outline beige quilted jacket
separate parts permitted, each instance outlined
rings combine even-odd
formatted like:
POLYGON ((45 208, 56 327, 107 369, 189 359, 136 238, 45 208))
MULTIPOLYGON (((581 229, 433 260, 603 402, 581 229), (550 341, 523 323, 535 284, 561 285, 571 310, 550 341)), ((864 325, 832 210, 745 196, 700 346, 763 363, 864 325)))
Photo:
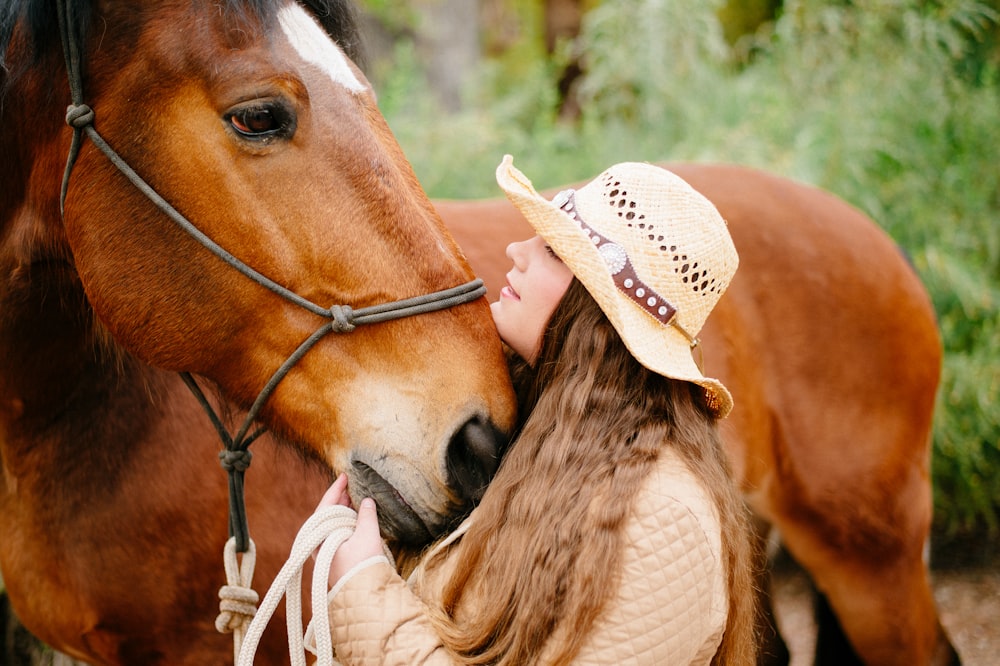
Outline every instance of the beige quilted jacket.
MULTIPOLYGON (((666 451, 639 494, 633 516, 628 524, 622 583, 618 593, 611 597, 574 663, 599 665, 624 664, 672 665, 709 664, 720 643, 727 615, 726 573, 721 561, 720 529, 716 511, 707 494, 674 453, 666 451)), ((427 620, 424 604, 436 603, 438 588, 434 581, 447 574, 447 565, 434 572, 434 579, 418 567, 408 581, 403 581, 383 556, 362 563, 342 578, 329 594, 331 632, 338 659, 345 665, 441 665, 454 663, 427 620)), ((468 522, 475 519, 475 511, 464 525, 434 549, 449 548, 466 531, 468 522)), ((459 608, 457 614, 474 613, 476 608, 459 608)))

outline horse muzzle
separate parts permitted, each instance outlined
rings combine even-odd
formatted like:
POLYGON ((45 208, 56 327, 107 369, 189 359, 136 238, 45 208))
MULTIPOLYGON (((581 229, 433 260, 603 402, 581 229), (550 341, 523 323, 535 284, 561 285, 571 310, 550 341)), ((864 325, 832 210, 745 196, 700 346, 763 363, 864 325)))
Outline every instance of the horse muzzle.
POLYGON ((437 538, 463 518, 481 499, 490 481, 496 473, 508 440, 507 436, 481 417, 473 417, 457 429, 449 442, 445 456, 446 482, 450 497, 443 503, 446 508, 442 511, 419 505, 416 501, 407 497, 405 491, 388 479, 389 471, 376 469, 377 462, 372 464, 355 459, 349 471, 351 495, 357 500, 363 497, 372 497, 377 504, 381 531, 384 538, 411 547, 422 546, 437 538))

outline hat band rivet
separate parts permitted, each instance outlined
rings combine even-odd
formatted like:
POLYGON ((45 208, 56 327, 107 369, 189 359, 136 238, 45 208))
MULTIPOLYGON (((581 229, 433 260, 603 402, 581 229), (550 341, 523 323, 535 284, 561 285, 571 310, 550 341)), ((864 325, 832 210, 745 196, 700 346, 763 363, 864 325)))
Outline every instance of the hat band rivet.
POLYGON ((575 190, 570 189, 559 192, 551 202, 579 223, 580 227, 592 241, 600 254, 617 288, 645 312, 664 325, 672 324, 677 312, 674 306, 643 282, 637 275, 625 249, 620 245, 606 238, 586 224, 575 205, 575 190))

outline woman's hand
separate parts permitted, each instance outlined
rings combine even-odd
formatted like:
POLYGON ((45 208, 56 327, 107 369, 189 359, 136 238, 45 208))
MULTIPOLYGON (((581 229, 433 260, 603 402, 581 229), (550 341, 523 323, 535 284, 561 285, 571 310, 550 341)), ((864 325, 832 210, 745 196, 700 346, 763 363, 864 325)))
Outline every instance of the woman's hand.
MULTIPOLYGON (((383 554, 383 542, 380 535, 375 504, 371 498, 364 498, 358 508, 358 518, 354 534, 338 548, 333 560, 329 576, 329 586, 333 586, 355 565, 371 557, 383 554)), ((324 495, 317 508, 321 508, 335 505, 352 506, 347 489, 348 484, 346 475, 342 473, 324 495)))
POLYGON ((325 493, 318 504, 317 509, 338 505, 354 508, 348 493, 348 478, 346 474, 341 473, 330 487, 325 493))

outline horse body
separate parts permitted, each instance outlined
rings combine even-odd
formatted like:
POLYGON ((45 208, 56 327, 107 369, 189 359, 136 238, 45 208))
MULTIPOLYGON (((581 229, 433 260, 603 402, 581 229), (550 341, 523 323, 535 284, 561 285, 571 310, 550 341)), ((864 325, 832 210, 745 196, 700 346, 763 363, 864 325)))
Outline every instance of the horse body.
MULTIPOLYGON (((191 664, 224 663, 232 652, 232 638, 217 632, 213 623, 219 607, 216 591, 225 581, 220 562, 227 526, 226 477, 217 466, 218 437, 178 376, 138 366, 129 371, 87 375, 85 402, 66 407, 71 414, 47 435, 34 428, 12 427, 5 432, 5 471, 0 527, 5 583, 18 614, 41 639, 75 657, 96 664, 191 664), (30 448, 30 454, 6 456, 14 448, 30 448), (132 371, 145 375, 126 382, 132 371), (8 459, 19 466, 7 468, 8 459)), ((256 588, 274 577, 296 532, 329 481, 329 472, 267 438, 256 441, 253 472, 248 475, 247 508, 257 549, 256 588)), ((262 663, 282 663, 288 657, 279 625, 271 629, 258 655, 262 663)))
MULTIPOLYGON (((868 664, 946 664, 958 659, 939 622, 923 557, 931 523, 930 428, 942 352, 934 314, 925 289, 897 247, 868 217, 827 193, 754 170, 724 165, 667 164, 714 203, 726 219, 740 257, 740 270, 701 332, 705 373, 720 378, 733 393, 736 406, 722 426, 735 477, 761 524, 772 525, 830 603, 853 649, 868 664)), ((509 264, 502 250, 509 243, 535 234, 509 201, 499 200, 434 202, 475 270, 495 296, 504 283, 509 264)), ((779 656, 785 647, 777 643, 765 649, 779 656)), ((818 664, 831 654, 817 653, 818 664)))
MULTIPOLYGON (((59 650, 95 664, 206 664, 231 660, 232 640, 214 630, 227 526, 226 476, 218 467, 219 436, 174 370, 197 374, 228 427, 240 419, 277 368, 323 323, 321 318, 248 279, 202 247, 129 182, 88 139, 83 141, 60 216, 60 185, 73 131, 62 122, 70 95, 53 4, 32 1, 13 6, 0 25, 0 178, 0 565, 13 608, 28 629, 59 650)), ((326 32, 302 6, 286 0, 220 3, 179 1, 67 3, 88 30, 81 32, 84 101, 95 111, 94 127, 147 183, 205 234, 255 270, 311 302, 357 308, 413 297, 462 284, 472 277, 381 118, 366 79, 326 33, 351 36, 341 3, 318 7, 326 32)), ((377 497, 389 539, 416 547, 446 528, 472 501, 499 458, 499 433, 511 428, 514 405, 503 355, 483 298, 461 306, 322 337, 280 381, 258 416, 271 432, 254 442, 255 461, 246 477, 247 515, 258 552, 254 588, 265 589, 287 555, 294 534, 330 481, 330 469, 347 471, 354 491, 377 497)), ((259 653, 268 664, 288 661, 278 621, 259 653)))

